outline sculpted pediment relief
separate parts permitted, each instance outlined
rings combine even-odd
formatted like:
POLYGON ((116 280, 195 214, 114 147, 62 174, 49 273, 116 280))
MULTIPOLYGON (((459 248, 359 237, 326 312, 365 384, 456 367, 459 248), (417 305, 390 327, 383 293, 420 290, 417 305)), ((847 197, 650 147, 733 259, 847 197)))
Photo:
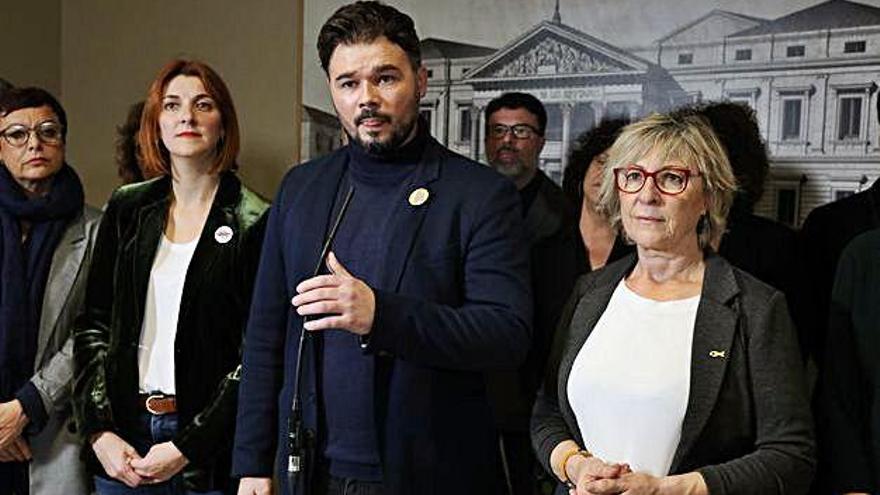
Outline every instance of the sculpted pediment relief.
POLYGON ((506 62, 500 63, 495 69, 490 71, 489 75, 493 77, 507 77, 539 75, 600 73, 619 71, 623 68, 611 63, 604 57, 599 57, 582 48, 574 46, 552 37, 547 37, 517 56, 506 62))

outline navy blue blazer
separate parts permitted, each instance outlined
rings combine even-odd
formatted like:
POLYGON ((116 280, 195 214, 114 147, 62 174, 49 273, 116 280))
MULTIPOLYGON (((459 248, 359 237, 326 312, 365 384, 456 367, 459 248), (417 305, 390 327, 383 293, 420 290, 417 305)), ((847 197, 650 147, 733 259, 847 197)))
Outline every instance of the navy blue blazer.
MULTIPOLYGON (((429 201, 415 207, 404 200, 392 214, 392 232, 382 286, 395 290, 375 290, 376 314, 367 349, 377 359, 374 385, 377 427, 385 488, 389 494, 487 493, 493 481, 495 435, 482 372, 492 368, 515 367, 524 360, 530 345, 532 304, 528 266, 529 248, 525 238, 519 198, 512 183, 490 169, 451 152, 429 138, 412 187, 430 191, 429 201)), ((234 476, 270 477, 278 453, 277 473, 284 484, 287 455, 286 436, 301 320, 289 304, 297 284, 311 275, 333 216, 332 209, 350 157, 347 147, 328 156, 293 168, 287 175, 271 209, 245 342, 233 466, 234 476)), ((303 394, 304 422, 309 431, 318 431, 315 347, 304 356, 303 394)), ((308 494, 308 480, 299 483, 294 493, 308 494)))

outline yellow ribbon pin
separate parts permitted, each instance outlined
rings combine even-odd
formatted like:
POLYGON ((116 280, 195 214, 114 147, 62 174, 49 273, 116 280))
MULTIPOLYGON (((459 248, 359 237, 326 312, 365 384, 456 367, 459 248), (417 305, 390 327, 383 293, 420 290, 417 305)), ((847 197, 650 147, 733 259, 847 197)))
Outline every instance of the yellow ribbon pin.
POLYGON ((713 350, 709 352, 709 357, 714 358, 725 358, 726 351, 722 350, 713 350))

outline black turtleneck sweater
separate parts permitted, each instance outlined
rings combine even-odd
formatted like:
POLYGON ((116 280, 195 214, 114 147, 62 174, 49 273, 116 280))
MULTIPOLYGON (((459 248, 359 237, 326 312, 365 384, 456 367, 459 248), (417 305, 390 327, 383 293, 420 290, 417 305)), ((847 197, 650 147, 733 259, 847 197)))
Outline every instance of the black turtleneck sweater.
MULTIPOLYGON (((426 132, 419 132, 413 140, 389 156, 373 156, 353 141, 348 148, 349 160, 347 182, 353 185, 355 190, 351 203, 333 245, 333 250, 342 264, 355 276, 374 288, 392 289, 380 286, 385 254, 391 242, 391 230, 398 213, 407 205, 415 170, 420 162, 428 137, 426 132)), ((374 406, 374 359, 360 348, 358 337, 348 331, 332 330, 323 334, 323 349, 321 390, 326 432, 323 453, 333 476, 370 481, 382 480, 374 406)), ((340 202, 346 191, 341 191, 336 200, 340 202)))

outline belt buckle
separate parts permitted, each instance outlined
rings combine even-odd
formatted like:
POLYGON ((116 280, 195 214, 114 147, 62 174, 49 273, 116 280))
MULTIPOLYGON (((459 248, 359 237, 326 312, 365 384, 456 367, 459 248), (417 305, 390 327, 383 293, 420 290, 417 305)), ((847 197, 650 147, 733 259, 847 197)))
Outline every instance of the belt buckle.
POLYGON ((161 400, 166 398, 164 394, 154 394, 149 396, 145 400, 145 407, 148 412, 154 415, 164 415, 164 412, 158 410, 154 410, 151 406, 151 400, 161 400))

